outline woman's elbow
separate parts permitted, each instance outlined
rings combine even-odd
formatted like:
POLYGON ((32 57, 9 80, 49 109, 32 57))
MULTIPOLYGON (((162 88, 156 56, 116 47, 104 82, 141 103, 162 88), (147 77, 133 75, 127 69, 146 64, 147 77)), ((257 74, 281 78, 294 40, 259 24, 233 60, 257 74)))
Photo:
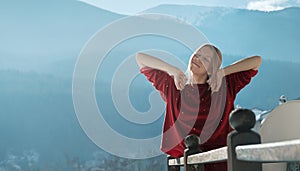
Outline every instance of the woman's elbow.
POLYGON ((257 62, 258 68, 262 63, 262 57, 260 56, 255 56, 257 62))
POLYGON ((143 57, 144 55, 145 57, 145 54, 140 52, 137 52, 136 55, 136 61, 141 61, 143 57))
POLYGON ((138 61, 141 55, 141 53, 139 51, 138 54, 137 52, 135 56, 136 60, 137 61, 138 61))
POLYGON ((258 70, 258 69, 262 63, 262 57, 260 56, 253 56, 255 63, 254 70, 258 70))
POLYGON ((135 59, 136 57, 136 61, 140 68, 144 67, 143 62, 142 64, 142 59, 144 54, 139 52, 137 53, 135 59))

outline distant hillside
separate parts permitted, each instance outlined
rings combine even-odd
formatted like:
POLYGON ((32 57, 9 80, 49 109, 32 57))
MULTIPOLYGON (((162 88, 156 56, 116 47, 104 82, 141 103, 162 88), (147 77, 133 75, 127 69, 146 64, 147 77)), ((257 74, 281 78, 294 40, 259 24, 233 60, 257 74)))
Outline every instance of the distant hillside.
MULTIPOLYGON (((65 60, 69 60, 73 66, 80 51, 91 36, 106 25, 125 16, 117 14, 76 1, 59 1, 55 0, 47 3, 42 2, 30 3, 21 0, 17 6, 13 1, 5 3, 0 6, 1 11, 5 15, 0 15, 1 24, 0 31, 2 34, 0 41, 0 68, 5 69, 16 69, 24 71, 51 72, 53 64, 65 60)), ((270 12, 264 12, 227 8, 207 7, 188 5, 161 5, 144 12, 168 14, 175 16, 199 28, 208 38, 213 43, 220 47, 224 54, 230 54, 240 56, 247 56, 257 54, 262 56, 266 59, 291 61, 300 63, 300 58, 297 51, 300 47, 300 21, 297 16, 300 16, 300 8, 288 8, 280 11, 270 12)), ((172 53, 178 49, 168 42, 153 40, 149 39, 150 48, 156 47, 157 44, 166 45, 170 47, 168 51, 172 53)), ((129 43, 120 50, 126 53, 132 47, 138 47, 143 46, 144 42, 137 44, 131 44, 129 43)))
POLYGON ((189 5, 161 5, 145 11, 146 12, 167 14, 175 16, 196 26, 207 36, 209 40, 220 47, 226 54, 245 55, 259 54, 268 59, 284 60, 289 61, 300 62, 300 58, 297 51, 300 47, 300 21, 298 16, 300 16, 300 8, 288 8, 280 11, 268 12, 253 11, 238 9, 215 7, 208 7, 189 5))
POLYGON ((262 65, 257 76, 252 80, 251 84, 241 91, 235 103, 250 108, 258 107, 266 110, 274 108, 278 105, 278 100, 281 95, 284 95, 290 100, 296 99, 300 97, 300 93, 299 89, 300 85, 300 78, 298 73, 300 73, 300 68, 298 63, 287 62, 267 60, 264 60, 262 65))
POLYGON ((104 26, 119 18, 124 16, 104 10, 73 0, 63 0, 65 1, 54 0, 50 1, 17 1, 8 1, 1 4, 0 9, 1 13, 0 18, 1 23, 0 26, 1 37, 0 42, 0 68, 16 69, 28 71, 32 70, 34 71, 43 72, 44 68, 50 63, 54 63, 61 60, 71 60, 75 61, 80 51, 91 36, 104 26))

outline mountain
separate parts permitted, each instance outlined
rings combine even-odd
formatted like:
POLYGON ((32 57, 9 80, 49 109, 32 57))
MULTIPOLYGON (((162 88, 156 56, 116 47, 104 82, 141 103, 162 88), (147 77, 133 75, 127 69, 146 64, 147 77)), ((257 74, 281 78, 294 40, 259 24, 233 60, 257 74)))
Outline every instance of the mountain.
POLYGON ((300 47, 300 21, 298 17, 300 14, 300 8, 293 7, 278 11, 270 12, 253 11, 242 9, 237 9, 217 7, 208 7, 189 5, 162 5, 146 10, 145 13, 158 13, 172 15, 177 17, 195 26, 206 35, 209 40, 221 48, 221 50, 227 54, 238 55, 250 55, 257 54, 262 56, 266 59, 271 59, 300 62, 300 58, 297 51, 300 47))
POLYGON ((62 1, 56 0, 44 2, 35 0, 21 1, 12 0, 1 4, 0 9, 1 13, 0 17, 1 25, 0 30, 1 34, 0 45, 0 67, 3 69, 7 68, 10 69, 42 71, 51 63, 59 62, 61 60, 72 60, 74 66, 77 57, 82 48, 91 36, 100 29, 111 22, 123 16, 73 0, 66 0, 62 1))
MULTIPOLYGON (((53 69, 61 63, 68 60, 72 68, 68 70, 68 77, 70 77, 77 58, 81 50, 85 44, 96 32, 112 22, 125 16, 117 14, 101 9, 89 5, 78 1, 69 0, 63 1, 54 0, 46 3, 34 0, 28 1, 8 1, 0 6, 1 15, 0 16, 1 23, 0 32, 2 33, 0 41, 0 67, 3 69, 15 69, 27 71, 31 70, 41 72, 45 72, 58 75, 63 73, 58 73, 53 69)), ((263 12, 229 8, 196 6, 192 5, 162 5, 146 10, 145 13, 159 13, 175 16, 195 26, 207 36, 209 40, 215 44, 226 54, 236 56, 241 56, 260 55, 265 59, 300 62, 297 51, 300 46, 300 21, 297 16, 300 16, 300 8, 288 8, 280 11, 268 12, 263 12)), ((151 46, 147 48, 159 47, 162 45, 168 45, 169 42, 152 39, 146 40, 151 46)), ((123 47, 120 51, 126 52, 133 47, 138 47, 143 46, 144 42, 136 44, 128 42, 128 45, 123 47)), ((179 48, 172 48, 173 44, 169 44, 169 53, 175 51, 179 48)), ((181 54, 181 56, 189 56, 191 52, 181 54)))

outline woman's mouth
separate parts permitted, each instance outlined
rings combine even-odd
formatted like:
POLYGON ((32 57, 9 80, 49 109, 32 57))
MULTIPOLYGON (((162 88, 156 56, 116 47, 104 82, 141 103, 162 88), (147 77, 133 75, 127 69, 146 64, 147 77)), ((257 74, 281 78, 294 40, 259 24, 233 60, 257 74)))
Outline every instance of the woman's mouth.
POLYGON ((192 64, 193 64, 200 68, 200 65, 195 62, 192 62, 192 64))

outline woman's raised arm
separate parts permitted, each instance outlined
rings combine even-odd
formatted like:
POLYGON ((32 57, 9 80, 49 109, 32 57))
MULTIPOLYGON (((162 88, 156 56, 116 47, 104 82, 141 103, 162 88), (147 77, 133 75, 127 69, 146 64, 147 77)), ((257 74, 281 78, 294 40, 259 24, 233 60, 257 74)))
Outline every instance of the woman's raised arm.
POLYGON ((182 90, 184 87, 187 80, 187 79, 184 73, 178 68, 160 59, 150 55, 143 53, 137 53, 136 58, 137 64, 138 64, 140 68, 147 67, 164 71, 174 76, 174 80, 176 88, 180 90, 182 90))
POLYGON ((222 80, 222 79, 224 76, 239 72, 244 71, 250 70, 250 69, 254 70, 258 70, 262 62, 262 58, 259 56, 251 56, 253 57, 248 57, 240 60, 234 63, 219 70, 214 74, 213 74, 207 82, 209 83, 212 90, 214 92, 218 91, 221 86, 222 80))
POLYGON ((240 60, 228 66, 223 69, 225 75, 229 75, 233 73, 244 71, 252 69, 254 70, 258 70, 262 62, 262 58, 259 56, 251 56, 253 57, 248 57, 240 60))

